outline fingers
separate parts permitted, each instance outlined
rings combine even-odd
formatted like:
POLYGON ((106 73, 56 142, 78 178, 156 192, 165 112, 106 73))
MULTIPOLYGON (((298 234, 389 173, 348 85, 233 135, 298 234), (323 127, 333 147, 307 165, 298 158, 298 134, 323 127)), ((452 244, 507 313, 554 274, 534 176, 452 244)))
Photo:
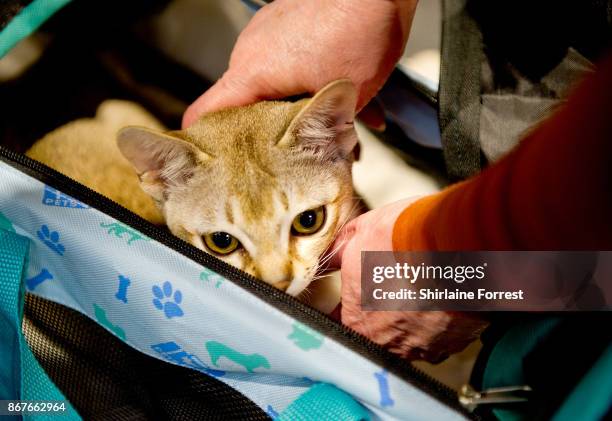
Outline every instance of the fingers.
POLYGON ((250 84, 245 80, 232 74, 227 73, 188 107, 183 116, 182 127, 185 128, 193 124, 202 114, 227 108, 245 105, 258 101, 258 96, 257 92, 254 88, 254 84, 250 84))
POLYGON ((190 105, 184 113, 182 124, 182 129, 190 126, 203 114, 227 108, 249 105, 264 100, 273 100, 282 99, 292 95, 311 94, 317 91, 292 80, 287 80, 263 70, 253 73, 253 70, 236 68, 238 70, 230 69, 210 88, 190 105))
POLYGON ((403 311, 375 312, 360 311, 358 292, 359 285, 352 285, 351 295, 349 299, 342 301, 342 322, 402 358, 410 360, 423 360, 433 363, 440 363, 453 354, 460 352, 480 336, 489 323, 482 315, 458 312, 430 311, 403 311))

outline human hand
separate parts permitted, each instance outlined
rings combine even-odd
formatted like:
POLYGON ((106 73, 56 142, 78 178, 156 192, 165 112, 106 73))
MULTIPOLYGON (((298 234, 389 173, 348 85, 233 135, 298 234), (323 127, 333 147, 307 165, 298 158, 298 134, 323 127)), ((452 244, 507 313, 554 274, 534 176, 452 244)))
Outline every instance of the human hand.
POLYGON ((188 108, 183 117, 183 127, 191 125, 201 114, 233 106, 241 106, 267 99, 277 99, 300 94, 313 94, 328 83, 336 79, 349 78, 355 85, 359 93, 357 110, 361 109, 379 90, 393 69, 403 50, 416 5, 417 0, 311 0, 304 2, 289 0, 277 0, 258 11, 240 35, 231 55, 228 69, 220 79, 188 108))
POLYGON ((392 235, 395 222, 404 209, 419 198, 414 198, 401 201, 367 212, 348 223, 338 236, 334 244, 330 249, 335 252, 330 262, 330 267, 341 268, 342 287, 341 292, 341 319, 343 323, 394 353, 408 359, 422 359, 432 362, 440 362, 452 354, 460 351, 479 336, 488 323, 478 315, 468 313, 435 311, 361 311, 361 251, 392 251, 392 235))

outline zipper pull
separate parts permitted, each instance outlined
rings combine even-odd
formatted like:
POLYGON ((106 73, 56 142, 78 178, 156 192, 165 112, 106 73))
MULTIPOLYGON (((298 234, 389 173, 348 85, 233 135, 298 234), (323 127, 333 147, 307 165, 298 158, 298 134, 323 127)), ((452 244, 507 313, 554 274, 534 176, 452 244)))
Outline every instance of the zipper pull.
POLYGON ((531 387, 527 385, 514 386, 510 386, 491 388, 481 391, 477 391, 468 384, 462 386, 459 392, 459 403, 471 412, 480 405, 487 404, 492 404, 524 402, 528 400, 529 396, 532 391, 531 387))

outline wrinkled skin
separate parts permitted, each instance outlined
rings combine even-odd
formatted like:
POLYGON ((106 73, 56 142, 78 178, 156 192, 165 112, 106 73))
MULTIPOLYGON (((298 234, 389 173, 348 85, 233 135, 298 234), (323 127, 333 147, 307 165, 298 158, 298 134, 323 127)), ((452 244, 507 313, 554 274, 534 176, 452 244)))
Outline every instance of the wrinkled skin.
POLYGON ((395 222, 403 210, 416 199, 412 198, 400 201, 368 212, 351 221, 340 234, 331 250, 338 250, 329 266, 341 268, 342 286, 342 297, 341 320, 345 324, 396 354, 408 359, 422 359, 432 362, 440 362, 451 354, 461 351, 481 334, 488 323, 478 315, 458 312, 427 311, 421 312, 380 311, 361 311, 361 250, 377 251, 392 250, 392 233, 395 222))

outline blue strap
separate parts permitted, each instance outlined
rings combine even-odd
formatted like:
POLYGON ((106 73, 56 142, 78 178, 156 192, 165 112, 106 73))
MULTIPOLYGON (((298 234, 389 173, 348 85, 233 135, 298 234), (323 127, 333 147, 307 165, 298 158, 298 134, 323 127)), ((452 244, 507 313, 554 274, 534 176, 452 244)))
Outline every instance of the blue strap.
MULTIPOLYGON (((28 239, 5 229, 0 229, 0 356, 0 400, 49 400, 65 402, 66 412, 62 415, 62 419, 75 420, 81 419, 74 409, 49 378, 36 359, 29 348, 21 331, 24 293, 22 281, 26 267, 29 244, 28 239)), ((52 415, 37 415, 35 420, 58 419, 52 415)), ((27 420, 35 417, 24 415, 23 419, 27 420)))
POLYGON ((341 420, 351 421, 370 420, 369 412, 358 402, 350 395, 330 384, 326 383, 317 383, 309 389, 297 399, 278 416, 277 420, 284 421, 300 421, 341 420))
POLYGON ((70 0, 34 0, 17 14, 0 33, 0 58, 3 56, 22 39, 34 32, 37 28, 62 7, 67 4, 70 0))
POLYGON ((20 363, 20 344, 19 335, 22 310, 21 305, 23 293, 20 288, 22 276, 26 263, 26 258, 28 250, 28 240, 1 228, 0 233, 0 351, 1 356, 0 363, 0 399, 18 399, 20 395, 21 382, 20 363))

